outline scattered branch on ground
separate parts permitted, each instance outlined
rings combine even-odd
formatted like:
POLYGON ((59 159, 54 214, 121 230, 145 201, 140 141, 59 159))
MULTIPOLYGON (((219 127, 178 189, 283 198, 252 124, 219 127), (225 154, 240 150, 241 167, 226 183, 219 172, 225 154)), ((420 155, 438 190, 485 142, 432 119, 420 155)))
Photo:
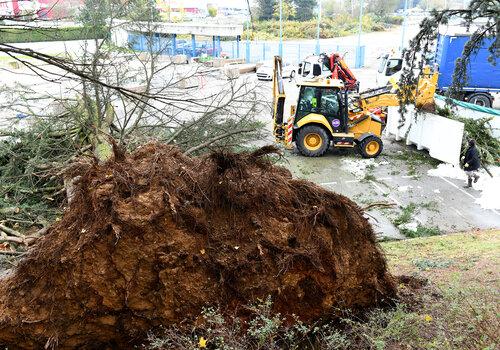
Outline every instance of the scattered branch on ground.
POLYGON ((362 208, 365 211, 370 209, 379 207, 380 208, 388 208, 396 206, 398 204, 391 202, 373 202, 375 203, 371 203, 362 208))

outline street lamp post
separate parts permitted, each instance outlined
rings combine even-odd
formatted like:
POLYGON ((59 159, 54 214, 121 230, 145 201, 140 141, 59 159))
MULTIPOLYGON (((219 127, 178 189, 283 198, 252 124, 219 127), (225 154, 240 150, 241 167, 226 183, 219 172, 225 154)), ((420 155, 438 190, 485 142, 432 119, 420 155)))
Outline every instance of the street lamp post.
POLYGON ((405 36, 407 24, 408 8, 408 0, 405 0, 404 5, 404 18, 402 27, 402 31, 401 42, 400 51, 402 52, 405 46, 405 36))
POLYGON ((282 9, 283 3, 282 5, 282 0, 280 0, 279 5, 279 19, 280 23, 279 44, 279 56, 282 57, 283 57, 283 37, 282 39, 283 33, 282 14, 282 9))
POLYGON ((319 0, 319 7, 318 16, 317 31, 316 50, 316 54, 319 55, 320 55, 320 25, 322 14, 322 0, 319 0))

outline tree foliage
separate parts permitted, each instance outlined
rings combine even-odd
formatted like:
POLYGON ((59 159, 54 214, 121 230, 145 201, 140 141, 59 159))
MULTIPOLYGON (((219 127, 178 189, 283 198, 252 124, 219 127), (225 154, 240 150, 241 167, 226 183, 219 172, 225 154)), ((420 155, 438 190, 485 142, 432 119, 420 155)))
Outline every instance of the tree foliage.
POLYGON ((306 21, 311 19, 316 16, 315 15, 315 10, 318 5, 317 0, 294 0, 294 3, 296 7, 297 11, 295 18, 296 20, 301 21, 306 21))
POLYGON ((212 16, 212 18, 217 16, 217 8, 212 6, 211 5, 208 9, 208 13, 211 18, 212 16))
POLYGON ((380 16, 384 16, 388 14, 393 13, 398 7, 400 3, 400 0, 371 0, 367 2, 366 12, 376 14, 374 15, 380 16))
POLYGON ((277 0, 257 0, 258 16, 259 20, 267 20, 272 19, 274 11, 274 8, 277 2, 277 0))
MULTIPOLYGON (((295 18, 297 12, 295 6, 291 0, 283 0, 282 5, 282 19, 285 20, 289 20, 295 18)), ((279 19, 280 15, 280 8, 279 3, 278 1, 275 5, 274 12, 274 18, 279 19)))

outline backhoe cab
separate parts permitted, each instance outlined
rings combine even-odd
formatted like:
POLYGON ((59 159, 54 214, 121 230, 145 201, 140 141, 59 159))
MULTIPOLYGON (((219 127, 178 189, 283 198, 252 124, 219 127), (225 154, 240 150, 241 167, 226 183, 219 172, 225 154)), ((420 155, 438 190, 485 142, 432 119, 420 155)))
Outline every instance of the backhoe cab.
POLYGON ((363 157, 370 158, 376 157, 381 153, 383 146, 380 136, 382 131, 382 121, 372 113, 367 113, 362 116, 358 115, 349 116, 348 93, 344 88, 343 82, 337 79, 326 79, 322 78, 301 82, 299 86, 300 90, 297 105, 291 107, 291 114, 286 124, 284 120, 285 93, 281 70, 282 62, 280 57, 275 57, 275 65, 273 81, 274 103, 274 134, 276 141, 284 144, 288 148, 292 148, 293 141, 301 154, 311 157, 315 157, 323 155, 331 145, 340 148, 349 148, 358 147, 363 157))

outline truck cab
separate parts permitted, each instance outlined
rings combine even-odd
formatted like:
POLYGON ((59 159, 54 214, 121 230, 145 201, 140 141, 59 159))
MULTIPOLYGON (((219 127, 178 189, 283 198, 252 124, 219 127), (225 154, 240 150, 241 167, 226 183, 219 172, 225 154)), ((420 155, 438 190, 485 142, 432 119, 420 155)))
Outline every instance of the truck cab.
POLYGON ((379 56, 379 63, 377 72, 376 77, 376 82, 377 86, 383 86, 387 85, 391 81, 399 81, 402 73, 403 63, 403 59, 401 56, 394 53, 386 53, 379 56))
POLYGON ((299 81, 305 80, 309 80, 314 78, 321 77, 328 78, 331 74, 330 69, 325 65, 320 56, 314 55, 306 57, 303 61, 299 63, 298 75, 299 81))

